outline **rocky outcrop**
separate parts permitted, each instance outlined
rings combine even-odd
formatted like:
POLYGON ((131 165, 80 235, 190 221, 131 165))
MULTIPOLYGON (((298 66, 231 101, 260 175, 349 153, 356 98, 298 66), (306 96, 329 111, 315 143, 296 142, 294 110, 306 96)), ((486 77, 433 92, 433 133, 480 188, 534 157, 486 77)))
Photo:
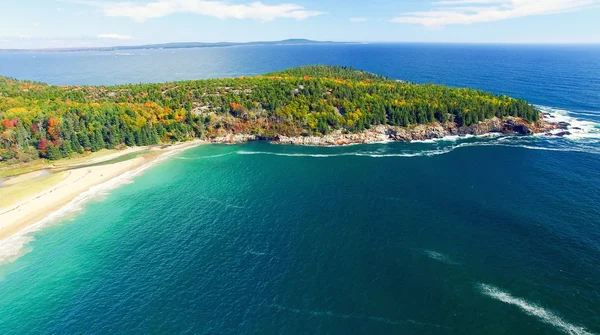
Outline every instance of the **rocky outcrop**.
MULTIPOLYGON (((514 117, 509 117, 502 119, 495 117, 470 126, 458 126, 455 122, 436 123, 406 127, 400 127, 384 125, 378 125, 359 133, 348 133, 341 130, 337 130, 328 135, 318 136, 291 136, 279 135, 271 137, 263 137, 247 134, 229 134, 225 136, 211 138, 210 141, 216 143, 240 143, 259 140, 265 140, 282 144, 321 146, 343 145, 363 143, 374 143, 394 141, 408 142, 442 138, 448 136, 484 135, 490 133, 498 133, 526 135, 537 133, 546 133, 550 135, 550 131, 557 129, 566 129, 568 125, 549 123, 542 120, 532 124, 522 119, 514 117)), ((553 135, 565 135, 569 133, 565 131, 553 135)))

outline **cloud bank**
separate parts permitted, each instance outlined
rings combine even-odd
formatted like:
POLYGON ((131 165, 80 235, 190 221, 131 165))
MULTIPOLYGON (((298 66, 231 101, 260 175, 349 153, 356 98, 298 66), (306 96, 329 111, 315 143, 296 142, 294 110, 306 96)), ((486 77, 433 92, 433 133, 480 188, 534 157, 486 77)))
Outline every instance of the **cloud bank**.
POLYGON ((402 23, 417 24, 433 28, 456 24, 468 24, 499 21, 514 18, 539 15, 555 14, 582 10, 588 8, 595 7, 600 5, 600 0, 445 0, 443 1, 437 1, 432 3, 433 7, 431 11, 413 12, 405 13, 392 19, 392 22, 402 23))
POLYGON ((324 14, 324 12, 308 10, 301 6, 296 4, 289 4, 267 5, 260 2, 255 2, 244 4, 234 4, 220 1, 198 0, 162 0, 139 2, 111 2, 89 1, 79 1, 75 0, 74 2, 86 4, 98 7, 102 9, 105 15, 112 17, 125 17, 130 18, 137 22, 143 22, 149 19, 158 18, 177 13, 190 13, 214 17, 222 19, 232 18, 239 19, 253 19, 265 22, 274 20, 280 18, 289 18, 299 20, 303 20, 307 18, 324 14))
POLYGON ((96 38, 105 39, 124 40, 132 40, 133 38, 132 36, 116 34, 99 34, 96 38))

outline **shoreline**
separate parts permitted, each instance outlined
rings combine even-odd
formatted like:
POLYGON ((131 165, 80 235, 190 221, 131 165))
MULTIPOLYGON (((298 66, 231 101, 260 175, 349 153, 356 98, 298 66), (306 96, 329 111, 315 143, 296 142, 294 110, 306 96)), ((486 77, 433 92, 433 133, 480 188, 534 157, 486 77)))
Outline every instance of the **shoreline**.
POLYGON ((0 264, 11 256, 7 246, 11 241, 18 244, 24 244, 19 238, 39 229, 48 223, 74 207, 86 201, 96 193, 96 188, 109 189, 119 185, 124 181, 140 173, 159 162, 173 155, 207 142, 196 140, 166 146, 144 147, 124 150, 110 155, 100 160, 90 160, 91 164, 100 163, 137 151, 150 150, 149 153, 127 160, 105 165, 89 166, 81 163, 65 166, 67 170, 64 179, 34 194, 0 209, 0 264))
POLYGON ((495 117, 470 126, 459 126, 454 122, 422 124, 406 127, 383 125, 377 125, 360 132, 350 133, 338 130, 326 135, 294 136, 277 135, 269 137, 251 134, 236 134, 230 133, 220 136, 215 136, 208 139, 209 143, 221 143, 234 144, 255 141, 266 141, 270 143, 307 146, 342 146, 358 144, 388 143, 397 142, 420 142, 434 140, 440 140, 450 137, 482 136, 489 134, 509 134, 526 135, 543 134, 560 137, 572 134, 568 130, 569 124, 565 122, 551 122, 551 119, 545 119, 546 114, 540 113, 540 120, 535 123, 531 124, 522 119, 514 117, 507 117, 503 119, 495 117))
POLYGON ((277 136, 270 138, 247 134, 230 134, 205 140, 196 140, 170 145, 147 147, 133 147, 102 157, 56 167, 56 171, 67 174, 64 179, 24 199, 0 209, 0 264, 17 255, 14 250, 18 250, 29 241, 27 235, 40 229, 60 216, 85 202, 101 189, 112 189, 157 163, 177 153, 202 144, 216 143, 233 144, 261 141, 278 144, 309 146, 342 146, 362 144, 405 142, 420 142, 455 137, 484 136, 490 134, 545 134, 551 136, 559 136, 568 130, 568 124, 553 123, 551 119, 543 118, 534 124, 528 124, 517 118, 493 118, 469 127, 458 127, 453 123, 421 125, 408 128, 379 125, 358 133, 343 133, 339 131, 323 136, 277 136), (102 165, 102 162, 107 162, 131 153, 142 153, 149 152, 128 160, 102 165))

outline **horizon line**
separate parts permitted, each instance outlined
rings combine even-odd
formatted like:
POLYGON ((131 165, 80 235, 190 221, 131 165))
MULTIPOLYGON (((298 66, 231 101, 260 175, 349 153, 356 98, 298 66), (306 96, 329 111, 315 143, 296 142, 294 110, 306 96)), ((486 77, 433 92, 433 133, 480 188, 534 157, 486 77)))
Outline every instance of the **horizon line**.
POLYGON ((467 42, 453 41, 347 41, 323 41, 300 38, 291 38, 280 40, 274 40, 234 42, 225 41, 213 42, 204 42, 196 41, 186 42, 178 41, 174 42, 152 43, 125 45, 99 46, 62 47, 50 48, 46 47, 36 48, 0 48, 0 53, 15 52, 54 52, 85 51, 116 51, 119 49, 182 49, 222 47, 255 46, 259 46, 263 44, 271 44, 275 46, 292 45, 344 44, 439 44, 462 45, 530 45, 581 46, 600 46, 600 41, 596 42, 545 41, 503 41, 499 42, 493 41, 488 42, 480 41, 471 41, 467 42), (279 44, 282 42, 287 42, 289 43, 279 44))

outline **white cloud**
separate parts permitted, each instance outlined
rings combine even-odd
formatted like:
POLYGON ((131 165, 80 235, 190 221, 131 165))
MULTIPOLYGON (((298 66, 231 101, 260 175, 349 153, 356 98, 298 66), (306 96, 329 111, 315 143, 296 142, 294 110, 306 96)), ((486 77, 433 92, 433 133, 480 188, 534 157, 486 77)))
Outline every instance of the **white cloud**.
POLYGON ((111 2, 89 1, 73 0, 72 2, 82 3, 95 6, 101 8, 106 16, 117 17, 127 17, 139 22, 143 22, 149 19, 162 17, 176 13, 192 13, 220 18, 221 19, 231 18, 240 19, 254 19, 262 21, 271 21, 278 18, 290 18, 298 20, 303 20, 313 16, 325 14, 324 12, 307 10, 300 5, 287 3, 275 5, 267 5, 260 2, 254 2, 246 4, 232 4, 227 2, 204 0, 157 0, 145 3, 125 1, 127 2, 111 2))
POLYGON ((360 17, 356 17, 354 18, 350 18, 350 21, 353 22, 364 22, 368 20, 367 18, 360 17))
POLYGON ((116 34, 101 34, 97 36, 97 38, 102 39, 106 39, 125 40, 131 40, 134 38, 131 36, 116 34))
POLYGON ((441 1, 432 2, 433 8, 431 11, 416 12, 408 12, 392 19, 392 22, 402 23, 419 24, 428 27, 435 28, 455 24, 470 24, 484 22, 490 22, 522 17, 529 16, 553 14, 576 11, 600 5, 600 0, 445 0, 441 1))
POLYGON ((39 22, 32 22, 32 26, 34 27, 38 27, 42 24, 39 22))

